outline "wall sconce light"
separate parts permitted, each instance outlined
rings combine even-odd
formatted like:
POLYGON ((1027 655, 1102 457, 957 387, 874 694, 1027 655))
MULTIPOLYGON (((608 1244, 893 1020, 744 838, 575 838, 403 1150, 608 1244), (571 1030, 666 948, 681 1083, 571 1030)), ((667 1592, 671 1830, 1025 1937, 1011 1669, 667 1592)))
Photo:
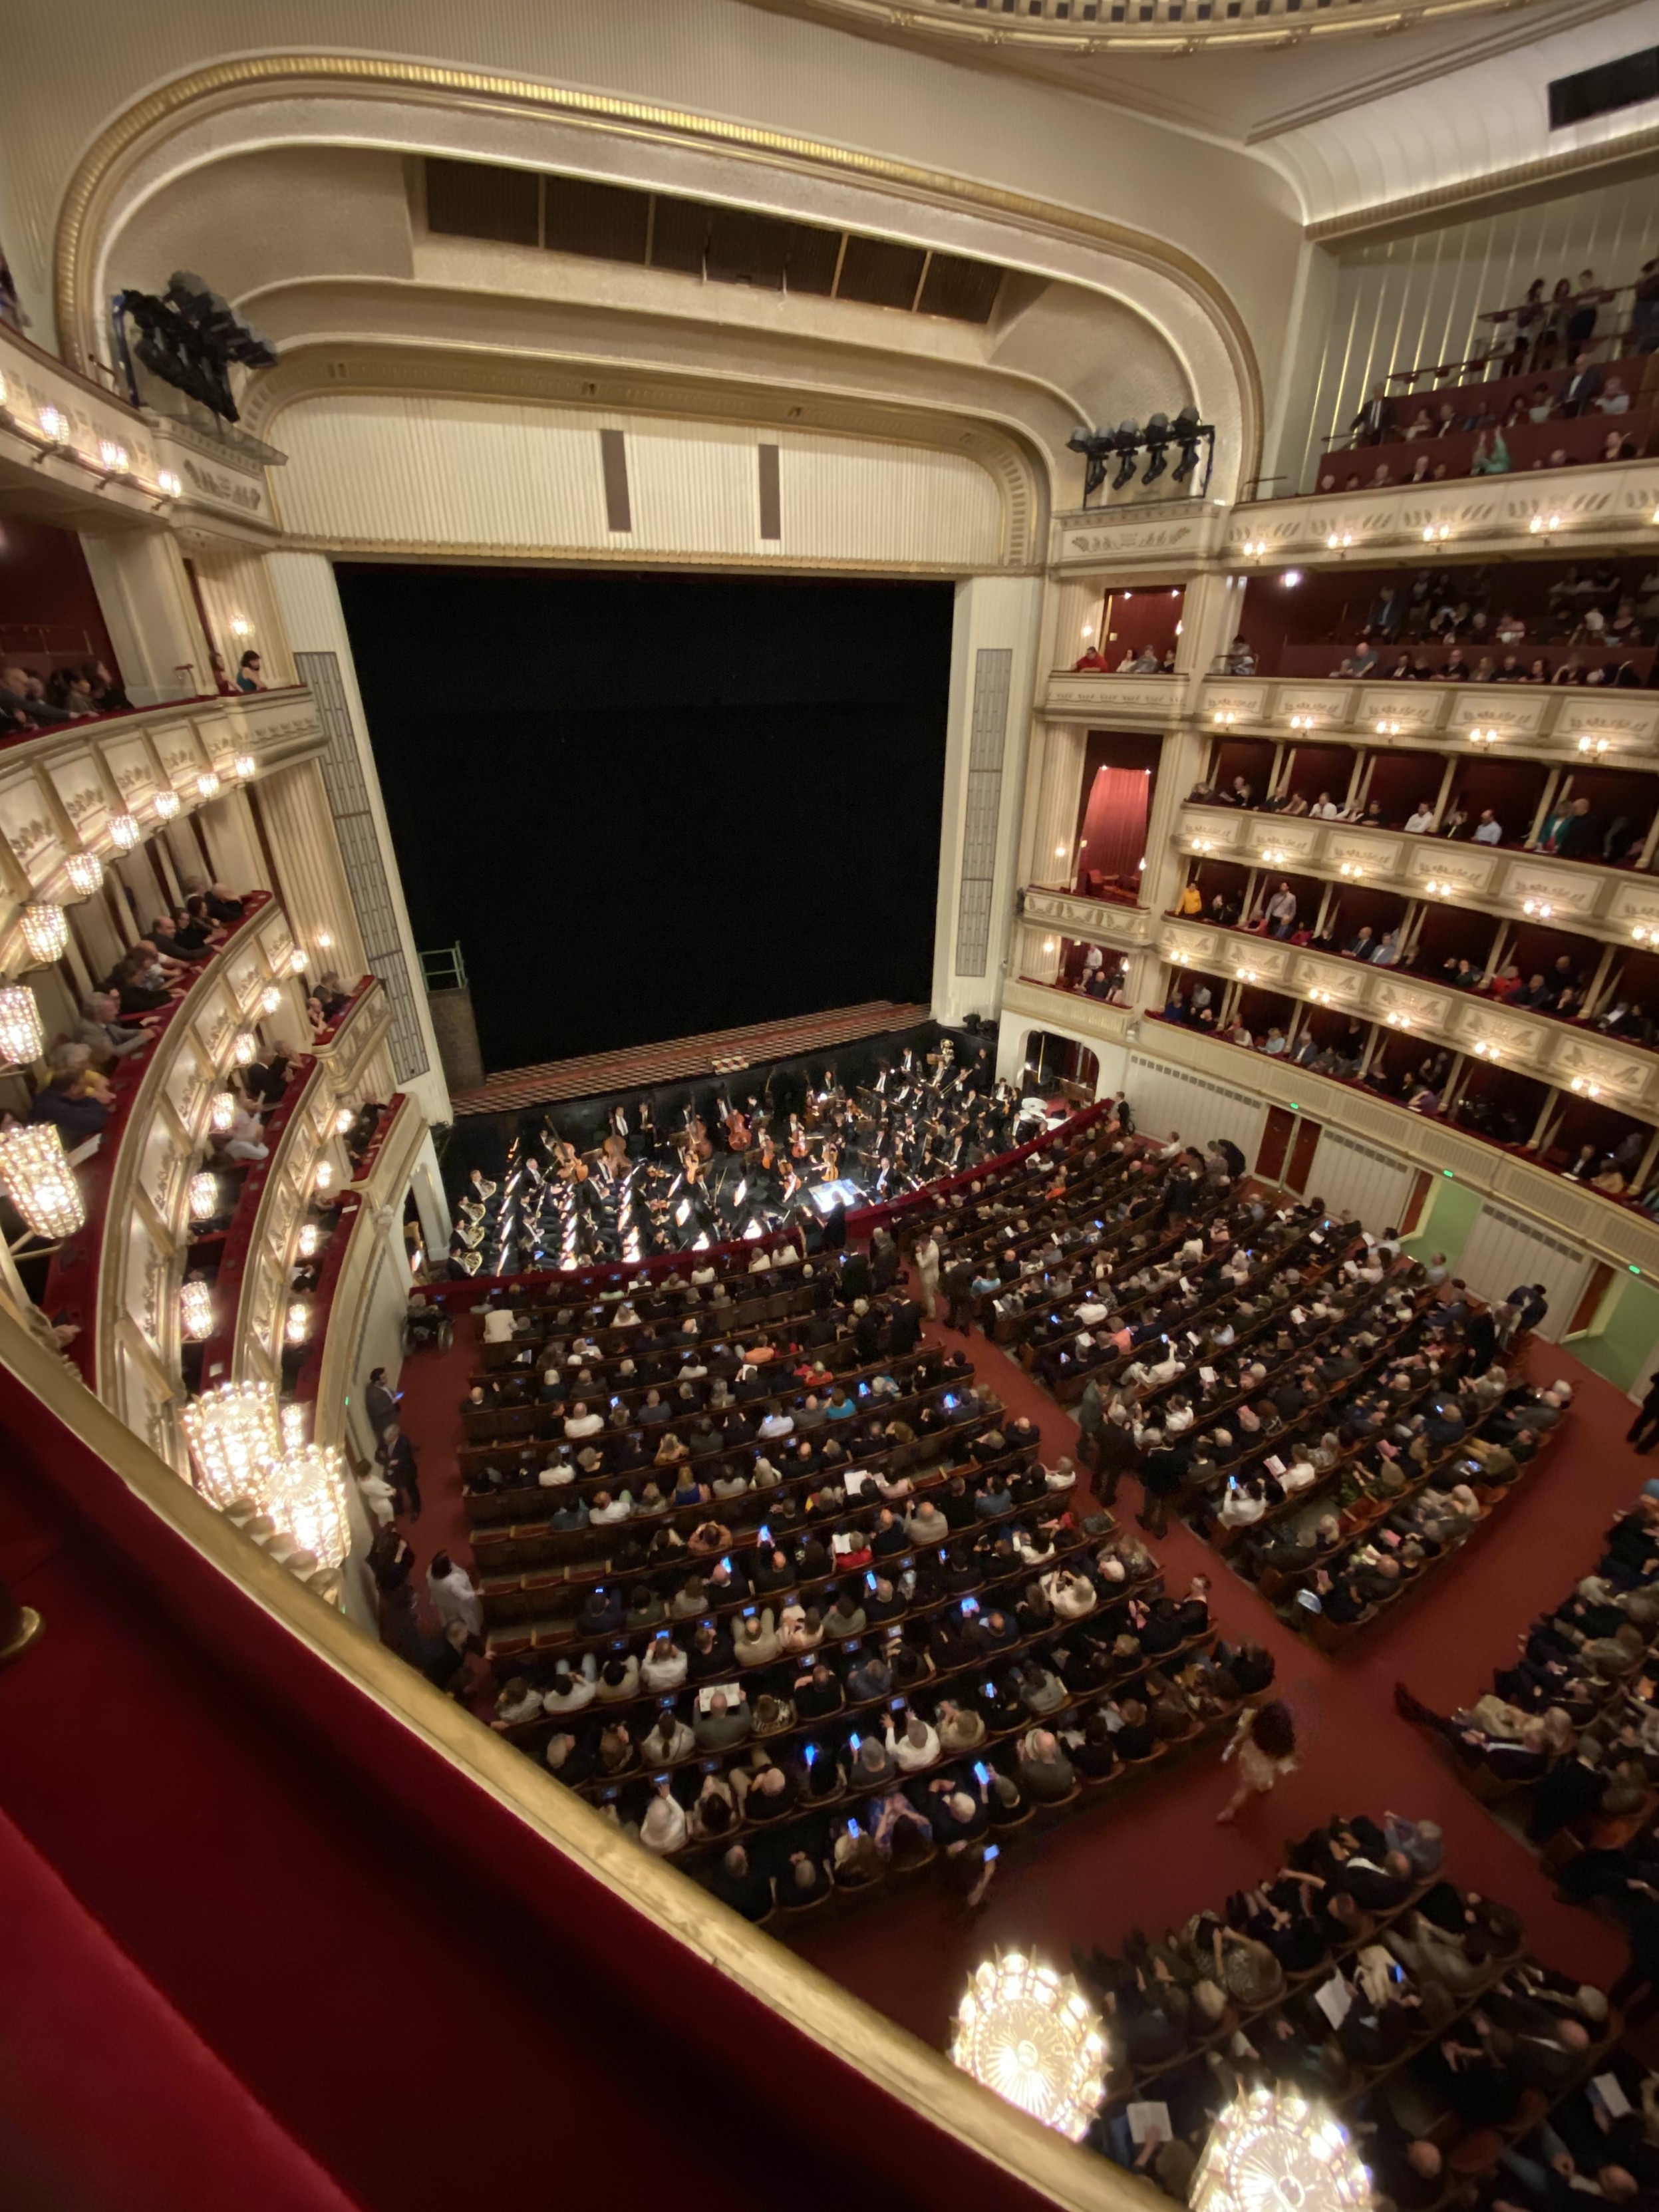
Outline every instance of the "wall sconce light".
POLYGON ((1264 538, 1243 541, 1242 550, 1246 557, 1259 558, 1266 555, 1268 549, 1267 541, 1264 538))
POLYGON ((277 1012, 282 1004, 282 995, 279 987, 270 983, 260 994, 259 1003, 260 1012, 266 1016, 271 1016, 277 1012))
POLYGON ((1333 533, 1328 535, 1326 542, 1328 550, 1339 550, 1351 547, 1354 542, 1352 533, 1333 533))
POLYGON ((1454 895, 1455 887, 1450 880, 1438 878, 1425 879, 1423 888, 1427 895, 1442 897, 1447 897, 1454 895))
POLYGON ((52 445, 59 448, 69 447, 73 430, 68 417, 53 405, 40 409, 37 418, 41 432, 52 445))
POLYGON ((257 1054, 258 1041, 252 1031, 242 1031, 238 1034, 234 1042, 232 1056, 236 1066, 245 1067, 252 1064, 257 1054))
POLYGON ((1550 919, 1553 915, 1553 907, 1549 902, 1540 899, 1528 899, 1523 903, 1523 913, 1528 916, 1545 920, 1550 919))
POLYGON ((1499 1048, 1485 1039, 1480 1039, 1474 1043, 1474 1049, 1475 1055, 1495 1063, 1501 1058, 1499 1048))
POLYGON ((1049 938, 1043 941, 1042 951, 1046 955, 1054 952, 1056 949, 1054 939, 1049 938))
POLYGON ((216 772, 208 770, 199 774, 196 779, 196 789, 201 799, 204 802, 211 801, 218 796, 221 789, 221 780, 216 772))
POLYGON ((311 1308, 305 1301, 296 1300, 289 1304, 284 1322, 284 1339, 290 1346, 300 1346, 308 1340, 311 1328, 311 1308))
POLYGON ((257 772, 257 761, 254 756, 246 752, 240 752, 234 757, 231 765, 233 772, 238 780, 246 781, 252 780, 257 772))
POLYGON ((1384 736, 1397 736, 1402 732, 1404 725, 1397 719, 1383 719, 1378 720, 1375 726, 1376 733, 1384 736))
POLYGON ((229 626, 231 635, 240 643, 243 642, 252 635, 252 625, 245 616, 240 614, 231 617, 229 626))
POLYGON ((202 1170, 192 1176, 189 1186, 189 1209, 191 1218, 198 1221, 210 1219, 217 1211, 219 1204, 219 1180, 210 1170, 202 1170))
POLYGON ((179 1317, 182 1335, 186 1341, 204 1342, 215 1333, 215 1313, 210 1287, 202 1278, 190 1278, 181 1287, 179 1294, 179 1317))
POLYGON ((1552 534, 1559 530, 1561 520, 1558 513, 1547 516, 1536 514, 1531 520, 1528 526, 1531 534, 1552 534))
POLYGON ((1449 526, 1443 524, 1425 526, 1422 532, 1422 538, 1425 543, 1443 542, 1449 535, 1449 526))
POLYGON ((1601 1089, 1600 1085, 1581 1077, 1572 1079, 1571 1088, 1573 1093, 1593 1100, 1601 1097, 1601 1089))
POLYGON ((267 1382, 252 1380, 239 1383, 222 1383, 185 1405, 180 1417, 204 1494, 221 1510, 243 1499, 264 1511, 269 1504, 272 1472, 281 1455, 281 1438, 274 1394, 267 1382))
POLYGON ((296 976, 303 974, 307 967, 309 957, 303 948, 295 946, 290 952, 289 958, 290 971, 296 976))
POLYGON ((172 471, 164 471, 158 472, 156 481, 157 488, 164 498, 176 501, 182 495, 182 486, 179 477, 172 471))
POLYGON ((1408 1015, 1397 1012, 1388 1014, 1387 1020, 1389 1025, 1402 1030, 1408 1030, 1412 1026, 1412 1019, 1408 1015))
POLYGON ((1634 941, 1643 944, 1659 941, 1659 925, 1646 923, 1638 923, 1632 927, 1632 934, 1634 941))
POLYGON ((326 951, 331 949, 334 942, 331 933, 325 930, 320 930, 316 933, 315 943, 319 951, 326 951))
POLYGON ((1310 714, 1291 714, 1288 726, 1294 731, 1310 731, 1316 726, 1316 717, 1310 714))
POLYGON ((1272 866, 1279 866, 1285 863, 1289 857, 1285 849, 1275 848, 1264 848, 1261 851, 1261 857, 1264 863, 1272 866))
POLYGON ((1241 983, 1252 984, 1258 981, 1257 971, 1251 968, 1243 967, 1235 970, 1237 978, 1241 983))
POLYGON ((38 1237, 61 1242, 82 1227, 87 1217, 82 1196, 68 1160, 56 1123, 15 1123, 0 1132, 0 1185, 30 1231, 38 1237))
POLYGON ((155 813, 162 821, 171 821, 179 814, 180 801, 176 793, 170 788, 165 788, 154 794, 152 803, 155 813))
POLYGON ((135 848, 143 839, 142 825, 131 813, 118 812, 108 817, 107 828, 112 842, 119 851, 129 852, 135 848))
POLYGON ((9 1066, 27 1066, 40 1058, 45 1049, 43 1026, 33 993, 27 986, 12 985, 0 988, 0 1063, 9 1066))
POLYGON ((106 439, 100 441, 99 448, 100 459, 106 479, 125 475, 130 466, 129 457, 125 448, 117 442, 106 439))
POLYGON ((1300 569, 1291 568, 1285 571, 1280 578, 1281 587, 1288 589, 1297 587, 1303 580, 1300 569))
POLYGON ((1339 873, 1343 878, 1357 881, 1363 879, 1364 869, 1357 864, 1341 863, 1339 873))
POLYGON ((335 1170, 331 1162, 323 1159, 317 1164, 313 1181, 313 1187, 316 1191, 325 1193, 332 1185, 335 1176, 335 1170))
MULTIPOLYGON (((350 1106, 341 1106, 334 1115, 333 1127, 336 1134, 343 1137, 350 1131, 356 1120, 356 1113, 350 1106)), ((1054 940, 1049 940, 1044 950, 1052 949, 1054 940)))
POLYGON ((1584 736, 1577 739, 1577 750, 1581 755, 1593 755, 1598 757, 1604 755, 1610 750, 1610 741, 1606 738, 1594 738, 1584 736))
POLYGON ((1231 727, 1237 722, 1237 717, 1235 713, 1229 711, 1217 711, 1212 714, 1212 723, 1218 726, 1231 727))
POLYGON ((236 1112, 236 1099, 230 1091, 222 1091, 214 1094, 210 1103, 210 1127, 214 1133, 222 1135, 228 1133, 234 1122, 236 1112))
POLYGON ((87 899, 94 895, 104 881, 104 872, 101 861, 94 853, 83 851, 71 854, 66 858, 65 869, 70 885, 81 899, 87 899))
POLYGON ((301 1260, 308 1260, 315 1255, 320 1242, 320 1232, 315 1224, 306 1224, 300 1230, 296 1242, 296 1255, 301 1260))
POLYGON ((305 1402, 292 1400, 282 1407, 280 1418, 282 1437, 285 1455, 291 1455, 298 1451, 305 1445, 309 1409, 305 1402))
POLYGON ((1468 733, 1468 741, 1471 744, 1489 747, 1498 742, 1502 732, 1496 727, 1479 728, 1471 728, 1468 733))
POLYGON ((69 933, 64 908, 50 902, 30 902, 24 906, 21 918, 23 938, 34 965, 49 965, 63 956, 68 946, 69 933))

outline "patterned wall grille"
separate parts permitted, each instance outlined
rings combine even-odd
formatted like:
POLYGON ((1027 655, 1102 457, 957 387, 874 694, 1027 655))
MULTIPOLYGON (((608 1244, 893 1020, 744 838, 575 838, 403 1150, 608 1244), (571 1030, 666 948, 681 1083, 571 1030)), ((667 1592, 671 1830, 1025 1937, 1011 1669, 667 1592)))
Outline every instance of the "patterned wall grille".
POLYGON ((1012 648, 982 648, 976 653, 972 708, 971 736, 959 889, 956 972, 960 976, 985 976, 988 968, 1012 659, 1012 648))

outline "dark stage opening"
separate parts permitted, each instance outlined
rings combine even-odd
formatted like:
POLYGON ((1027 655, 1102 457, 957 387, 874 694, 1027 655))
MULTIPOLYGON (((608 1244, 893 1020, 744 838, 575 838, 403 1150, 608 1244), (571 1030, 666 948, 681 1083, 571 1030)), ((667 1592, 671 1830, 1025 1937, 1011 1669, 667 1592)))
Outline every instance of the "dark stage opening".
POLYGON ((953 601, 951 585, 339 564, 338 582, 415 935, 421 947, 463 946, 486 1067, 501 1069, 884 999, 902 1002, 930 998, 953 601))

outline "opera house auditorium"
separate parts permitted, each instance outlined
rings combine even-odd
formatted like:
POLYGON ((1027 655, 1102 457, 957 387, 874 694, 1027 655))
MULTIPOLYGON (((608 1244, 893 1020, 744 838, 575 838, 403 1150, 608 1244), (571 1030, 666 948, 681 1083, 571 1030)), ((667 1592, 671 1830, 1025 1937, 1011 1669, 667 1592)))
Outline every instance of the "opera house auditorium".
POLYGON ((1586 2198, 1659 2212, 1659 0, 503 0, 495 8, 11 0, 0 37, 0 2205, 34 2212, 477 2212, 526 2201, 805 2212, 1572 2212, 1586 2198))

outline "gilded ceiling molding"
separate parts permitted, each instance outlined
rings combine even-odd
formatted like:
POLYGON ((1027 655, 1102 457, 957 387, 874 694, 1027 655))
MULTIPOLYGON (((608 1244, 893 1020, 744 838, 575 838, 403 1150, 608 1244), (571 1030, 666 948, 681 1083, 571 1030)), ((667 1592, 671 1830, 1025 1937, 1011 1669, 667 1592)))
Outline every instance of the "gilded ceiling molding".
POLYGON ((834 22, 897 28, 903 33, 935 34, 958 46, 1025 48, 1069 55, 1127 50, 1141 53, 1181 54, 1269 46, 1291 46, 1354 31, 1379 35, 1440 18, 1512 9, 1525 0, 1348 0, 1340 13, 1321 17, 1304 13, 1300 0, 1273 0, 1239 18, 1229 18, 1224 6, 1207 21, 1200 21, 1190 0, 1158 0, 1144 10, 1139 4, 1125 9, 1123 21, 1112 22, 1104 0, 1097 21, 1082 21, 1077 0, 1063 15, 1053 0, 1039 0, 1037 11, 970 13, 956 0, 805 0, 804 4, 780 9, 834 22))
POLYGON ((1305 236, 1317 243, 1372 240, 1458 222, 1564 196, 1594 184, 1609 184, 1653 173, 1659 165, 1659 125, 1652 125, 1612 140, 1563 152, 1307 224, 1305 236))
MULTIPOLYGON (((500 399, 702 422, 711 421, 812 434, 878 440, 969 459, 996 483, 1005 518, 1003 573, 1040 567, 1047 530, 1046 469, 1020 435, 981 416, 703 375, 671 376, 650 370, 566 362, 525 354, 490 354, 410 343, 301 346, 254 384, 247 408, 247 427, 265 433, 290 408, 320 397, 409 393, 462 402, 500 399)), ((757 568, 871 568, 890 574, 944 574, 948 569, 890 563, 787 562, 760 556, 757 568)), ((422 543, 409 552, 486 557, 490 549, 422 543)), ((353 539, 330 549, 362 552, 380 542, 353 539)), ((269 478, 274 509, 282 516, 281 478, 269 478)), ((548 548, 525 547, 520 555, 556 559, 548 548)), ((297 535, 286 542, 297 545, 313 542, 297 535)))
POLYGON ((1248 331, 1228 293, 1199 261, 1176 246, 1103 217, 944 172, 763 128, 611 95, 383 57, 258 55, 216 64, 174 79, 132 105, 93 142, 70 180, 60 210, 54 247, 53 296, 60 344, 76 362, 87 360, 98 311, 93 280, 98 213, 126 167, 149 140, 171 135, 199 107, 253 104, 278 88, 304 86, 405 99, 526 109, 596 131, 700 149, 762 165, 859 180, 934 205, 973 211, 1030 231, 1108 250, 1171 278, 1206 310, 1227 350, 1241 389, 1241 482, 1259 469, 1264 414, 1260 367, 1248 331))

